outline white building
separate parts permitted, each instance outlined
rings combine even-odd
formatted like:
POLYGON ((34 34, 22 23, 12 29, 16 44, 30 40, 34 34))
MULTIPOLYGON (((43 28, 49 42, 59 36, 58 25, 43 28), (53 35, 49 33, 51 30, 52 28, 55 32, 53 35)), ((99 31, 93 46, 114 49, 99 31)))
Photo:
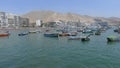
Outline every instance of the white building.
POLYGON ((8 21, 8 27, 15 27, 15 21, 14 17, 15 15, 11 13, 6 13, 6 14, 8 21))
POLYGON ((25 26, 29 26, 29 19, 27 18, 23 18, 17 15, 11 13, 1 12, 0 13, 0 26, 1 28, 6 27, 6 28, 9 27, 16 27, 25 26))
POLYGON ((5 12, 0 12, 0 27, 8 27, 8 20, 5 12))
POLYGON ((36 20, 36 26, 40 27, 41 25, 42 27, 42 20, 36 20))

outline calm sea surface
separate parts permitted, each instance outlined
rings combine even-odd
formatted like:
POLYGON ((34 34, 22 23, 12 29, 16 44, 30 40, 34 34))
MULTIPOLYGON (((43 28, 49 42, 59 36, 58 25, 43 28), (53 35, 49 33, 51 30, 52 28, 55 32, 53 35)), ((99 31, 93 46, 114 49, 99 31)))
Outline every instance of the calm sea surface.
POLYGON ((118 34, 113 32, 113 30, 109 30, 103 33, 99 36, 96 36, 94 35, 89 38, 92 39, 88 42, 82 42, 79 40, 67 40, 67 38, 65 37, 55 38, 51 38, 45 37, 44 38, 43 33, 30 34, 25 36, 18 36, 18 32, 19 33, 23 32, 23 30, 11 30, 10 33, 11 33, 10 37, 0 37, 0 68, 120 68, 120 42, 111 43, 107 43, 106 37, 110 35, 120 35, 118 34))

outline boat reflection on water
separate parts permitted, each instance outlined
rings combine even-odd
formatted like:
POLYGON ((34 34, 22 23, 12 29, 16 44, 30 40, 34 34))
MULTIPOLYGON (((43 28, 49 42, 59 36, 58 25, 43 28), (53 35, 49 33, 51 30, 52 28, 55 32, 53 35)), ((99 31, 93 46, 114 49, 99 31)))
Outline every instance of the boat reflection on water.
POLYGON ((107 42, 107 45, 115 45, 117 43, 115 42, 107 42))

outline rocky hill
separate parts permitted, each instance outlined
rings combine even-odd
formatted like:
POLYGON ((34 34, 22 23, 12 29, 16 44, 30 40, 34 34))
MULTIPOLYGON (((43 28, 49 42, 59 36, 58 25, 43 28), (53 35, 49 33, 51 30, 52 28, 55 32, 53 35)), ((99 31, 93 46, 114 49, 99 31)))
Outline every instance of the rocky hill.
POLYGON ((48 22, 61 20, 64 21, 69 21, 78 22, 79 21, 85 23, 83 22, 88 23, 92 23, 96 22, 95 19, 98 19, 104 22, 109 22, 111 24, 116 24, 120 22, 120 18, 112 17, 108 18, 100 17, 93 17, 85 15, 81 15, 73 13, 60 13, 52 11, 32 11, 28 13, 27 13, 21 16, 24 17, 29 18, 30 19, 30 23, 35 23, 36 20, 43 20, 43 22, 48 22))

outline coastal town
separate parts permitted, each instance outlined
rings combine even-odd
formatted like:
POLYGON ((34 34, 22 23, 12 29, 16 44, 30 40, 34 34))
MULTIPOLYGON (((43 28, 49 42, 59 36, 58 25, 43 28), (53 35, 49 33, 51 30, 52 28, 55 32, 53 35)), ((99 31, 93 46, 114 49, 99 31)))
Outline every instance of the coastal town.
POLYGON ((52 0, 1 0, 0 3, 0 68, 120 68, 120 8, 120 0, 52 0))
MULTIPOLYGON (((26 17, 26 18, 15 14, 3 12, 0 12, 0 28, 3 29, 20 29, 20 28, 24 29, 22 28, 27 29, 25 28, 29 29, 29 31, 17 34, 19 35, 17 36, 21 36, 28 35, 30 33, 32 33, 43 32, 45 37, 52 37, 65 36, 69 36, 68 39, 71 40, 77 40, 81 39, 83 41, 89 41, 90 39, 89 37, 92 35, 101 35, 102 32, 107 30, 113 27, 114 26, 117 28, 113 31, 116 32, 120 33, 120 25, 118 24, 117 26, 113 25, 110 25, 109 22, 103 21, 99 19, 95 18, 94 20, 96 21, 92 23, 82 22, 79 20, 67 20, 69 21, 63 20, 57 20, 45 22, 44 21, 40 19, 37 19, 33 22, 35 23, 30 23, 30 19, 26 17), (86 36, 82 36, 81 34, 81 36, 77 35, 81 33, 82 32, 83 34, 87 34, 86 36), (33 29, 30 29, 31 28, 33 29)), ((106 39, 109 41, 120 41, 119 37, 113 36, 111 36, 106 39)), ((1 34, 1 36, 9 36, 8 30, 6 35, 6 32, 5 34, 1 34)))
POLYGON ((92 26, 101 27, 102 26, 106 26, 110 25, 109 22, 105 21, 103 21, 100 19, 95 18, 94 21, 95 22, 90 23, 86 21, 81 21, 80 19, 76 20, 78 19, 74 20, 70 19, 72 20, 63 20, 59 19, 55 20, 50 20, 46 22, 46 21, 39 18, 40 19, 35 19, 35 20, 31 22, 31 19, 30 18, 21 16, 16 14, 4 12, 0 12, 0 28, 11 28, 26 27, 74 27, 72 28, 76 27, 87 26, 87 27, 92 26))

